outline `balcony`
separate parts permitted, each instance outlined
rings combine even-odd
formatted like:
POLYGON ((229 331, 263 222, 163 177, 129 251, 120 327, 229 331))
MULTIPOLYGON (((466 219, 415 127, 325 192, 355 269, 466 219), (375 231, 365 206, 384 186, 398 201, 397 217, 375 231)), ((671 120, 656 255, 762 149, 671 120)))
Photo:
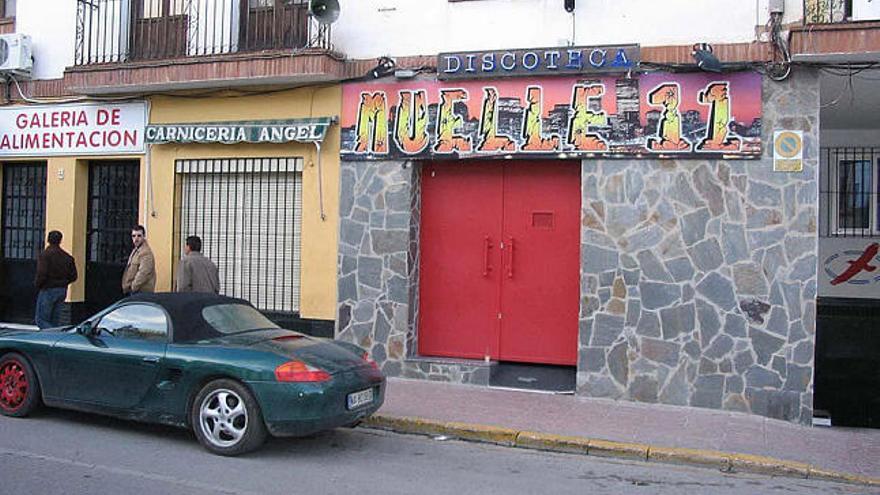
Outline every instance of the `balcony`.
POLYGON ((880 21, 880 6, 875 0, 804 0, 804 23, 809 25, 822 24, 830 24, 869 21, 880 21))
POLYGON ((341 63, 332 54, 330 27, 319 24, 308 15, 308 0, 77 0, 78 10, 75 61, 65 72, 66 85, 81 93, 96 94, 225 86, 322 82, 338 79, 341 74, 341 63))
POLYGON ((862 63, 871 63, 880 61, 880 1, 874 0, 804 0, 804 21, 802 26, 792 27, 790 44, 794 60, 802 62, 862 63))

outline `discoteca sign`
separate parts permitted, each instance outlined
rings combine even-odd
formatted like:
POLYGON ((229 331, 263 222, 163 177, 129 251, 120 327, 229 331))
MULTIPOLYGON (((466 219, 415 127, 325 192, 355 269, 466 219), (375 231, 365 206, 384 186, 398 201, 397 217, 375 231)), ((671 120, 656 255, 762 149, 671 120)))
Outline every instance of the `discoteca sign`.
POLYGON ((146 107, 145 103, 101 104, 90 104, 28 106, 0 108, 0 156, 39 156, 143 153, 144 149, 144 129, 146 121, 146 107))

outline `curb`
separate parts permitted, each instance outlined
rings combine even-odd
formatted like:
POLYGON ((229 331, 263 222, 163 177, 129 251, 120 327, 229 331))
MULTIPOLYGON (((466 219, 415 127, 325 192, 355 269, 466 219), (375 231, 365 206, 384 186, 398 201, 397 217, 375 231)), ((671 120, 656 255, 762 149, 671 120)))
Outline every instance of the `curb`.
POLYGON ((871 486, 880 486, 880 479, 834 471, 804 463, 782 460, 765 456, 730 453, 710 450, 665 447, 642 444, 619 442, 581 437, 565 436, 476 424, 443 421, 416 417, 404 417, 375 414, 363 421, 362 426, 402 433, 428 435, 443 435, 469 441, 521 448, 651 462, 692 466, 718 469, 724 472, 744 472, 757 474, 829 481, 871 486))

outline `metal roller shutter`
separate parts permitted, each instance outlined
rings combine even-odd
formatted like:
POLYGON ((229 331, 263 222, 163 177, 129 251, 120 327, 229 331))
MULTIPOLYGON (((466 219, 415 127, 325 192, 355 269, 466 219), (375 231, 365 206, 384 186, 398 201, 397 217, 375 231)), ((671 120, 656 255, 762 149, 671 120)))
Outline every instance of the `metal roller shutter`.
POLYGON ((247 299, 263 311, 294 312, 299 310, 300 291, 302 158, 260 158, 245 159, 180 160, 176 162, 178 215, 175 222, 178 249, 182 252, 186 237, 196 234, 202 238, 202 252, 217 264, 220 272, 221 294, 247 299))

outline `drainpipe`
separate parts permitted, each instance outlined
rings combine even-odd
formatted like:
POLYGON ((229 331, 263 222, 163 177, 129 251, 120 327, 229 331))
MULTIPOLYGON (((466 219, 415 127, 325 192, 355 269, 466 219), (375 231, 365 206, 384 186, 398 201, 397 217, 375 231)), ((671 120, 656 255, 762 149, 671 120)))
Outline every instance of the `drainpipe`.
POLYGON ((323 192, 322 164, 321 159, 321 142, 315 141, 314 144, 316 148, 317 156, 317 177, 318 185, 319 205, 320 217, 322 221, 326 221, 326 216, 324 211, 323 192))
MULTIPOLYGON (((152 181, 152 175, 151 156, 152 144, 145 144, 145 166, 146 188, 146 192, 144 200, 143 224, 146 228, 150 217, 156 218, 157 214, 154 208, 154 204, 152 181)), ((146 116, 146 123, 149 124, 151 106, 149 101, 147 101, 146 116)))

